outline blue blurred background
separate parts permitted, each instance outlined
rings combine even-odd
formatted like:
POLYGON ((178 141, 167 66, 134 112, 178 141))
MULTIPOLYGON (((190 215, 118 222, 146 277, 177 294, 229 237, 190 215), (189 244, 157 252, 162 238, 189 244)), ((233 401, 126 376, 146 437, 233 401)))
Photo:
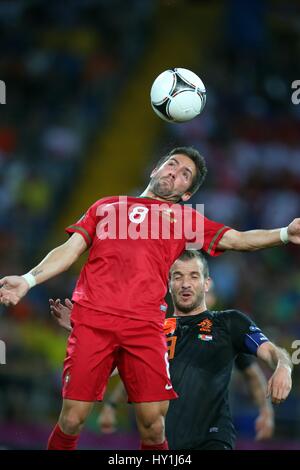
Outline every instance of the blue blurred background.
MULTIPOLYGON (((209 172, 206 182, 192 201, 205 204, 205 215, 241 230, 285 226, 300 213, 300 107, 291 103, 292 82, 300 78, 299 64, 300 44, 300 6, 297 1, 235 0, 227 1, 133 0, 7 1, 0 2, 0 79, 6 82, 6 102, 0 109, 0 276, 28 272, 56 244, 65 241, 64 227, 77 220, 95 200, 105 195, 120 194, 137 195, 145 186, 154 161, 176 145, 195 145, 206 158, 209 172), (200 76, 207 88, 207 103, 202 115, 187 124, 166 124, 152 112, 149 101, 151 83, 159 73, 171 67, 188 67, 200 76)), ((0 308, 0 339, 6 342, 6 365, 0 365, 0 446, 4 448, 43 449, 60 410, 60 378, 67 335, 49 318, 48 297, 70 297, 82 260, 70 272, 34 289, 16 308, 0 308)), ((300 337, 300 248, 288 246, 252 254, 228 254, 210 262, 219 308, 235 307, 249 314, 277 344, 292 352, 291 343, 300 337)), ((238 432, 238 448, 259 449, 300 449, 300 391, 299 366, 295 366, 293 390, 286 403, 276 409, 276 431, 273 440, 256 444, 253 439, 256 409, 247 396, 242 380, 235 374, 232 386, 234 417, 238 432)), ((98 405, 90 417, 80 442, 81 448, 136 449, 138 439, 131 410, 125 404, 119 407, 119 430, 111 435, 100 435, 97 422, 98 405)), ((113 378, 110 389, 119 379, 113 378)))

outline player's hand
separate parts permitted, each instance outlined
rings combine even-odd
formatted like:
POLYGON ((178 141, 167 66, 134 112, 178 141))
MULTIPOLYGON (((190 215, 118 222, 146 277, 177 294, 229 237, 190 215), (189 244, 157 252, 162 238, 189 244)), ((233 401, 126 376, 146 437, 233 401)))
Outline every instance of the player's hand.
POLYGON ((65 304, 64 306, 61 302, 59 298, 54 301, 53 299, 49 299, 50 310, 51 314, 53 317, 61 327, 66 329, 70 331, 72 330, 70 319, 71 312, 73 307, 71 300, 67 298, 66 300, 65 298, 65 304))
POLYGON ((289 224, 288 229, 288 237, 289 241, 295 244, 300 244, 300 218, 296 218, 289 224))
POLYGON ((273 404, 280 404, 286 399, 290 392, 292 385, 291 373, 291 369, 288 367, 282 365, 278 366, 268 382, 267 397, 271 397, 273 404))
POLYGON ((0 280, 0 303, 7 306, 12 305, 16 305, 20 301, 22 297, 24 297, 29 290, 30 289, 29 285, 25 279, 21 276, 6 276, 0 280))
POLYGON ((255 428, 256 434, 255 439, 257 440, 261 440, 268 439, 272 437, 274 432, 274 412, 272 407, 270 406, 266 406, 260 410, 260 413, 255 422, 255 428))
POLYGON ((104 403, 103 407, 100 413, 98 418, 98 422, 101 432, 107 434, 112 433, 116 431, 116 412, 114 408, 110 405, 108 403, 104 403))

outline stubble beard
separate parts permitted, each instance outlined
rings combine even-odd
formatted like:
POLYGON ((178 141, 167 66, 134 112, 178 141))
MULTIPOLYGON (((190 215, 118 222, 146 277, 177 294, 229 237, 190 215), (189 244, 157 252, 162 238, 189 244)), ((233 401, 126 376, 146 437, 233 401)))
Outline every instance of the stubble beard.
POLYGON ((163 180, 153 178, 150 183, 150 189, 156 196, 163 197, 167 197, 172 195, 173 193, 173 187, 172 189, 169 185, 165 184, 163 180))
POLYGON ((203 295, 202 293, 197 295, 195 301, 190 304, 186 305, 181 303, 179 299, 179 296, 175 296, 173 299, 173 302, 176 309, 181 312, 186 314, 190 313, 194 310, 198 308, 202 303, 204 298, 204 293, 203 295))

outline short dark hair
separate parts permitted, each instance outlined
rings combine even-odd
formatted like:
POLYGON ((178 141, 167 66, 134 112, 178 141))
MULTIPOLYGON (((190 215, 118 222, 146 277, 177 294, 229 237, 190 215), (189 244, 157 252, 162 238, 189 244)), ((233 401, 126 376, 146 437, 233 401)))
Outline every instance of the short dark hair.
POLYGON ((203 254, 202 253, 202 252, 196 250, 188 249, 189 250, 185 250, 175 262, 178 260, 182 261, 186 261, 194 259, 198 259, 202 263, 203 269, 203 275, 206 280, 209 276, 209 269, 207 260, 203 254))
POLYGON ((196 167, 196 174, 193 179, 191 185, 188 190, 193 194, 198 190, 203 183, 205 179, 207 173, 207 169, 205 160, 203 156, 198 152, 198 150, 193 147, 178 147, 173 149, 166 155, 161 158, 157 163, 156 167, 158 168, 164 164, 170 157, 176 154, 181 154, 185 155, 191 159, 194 163, 196 167))

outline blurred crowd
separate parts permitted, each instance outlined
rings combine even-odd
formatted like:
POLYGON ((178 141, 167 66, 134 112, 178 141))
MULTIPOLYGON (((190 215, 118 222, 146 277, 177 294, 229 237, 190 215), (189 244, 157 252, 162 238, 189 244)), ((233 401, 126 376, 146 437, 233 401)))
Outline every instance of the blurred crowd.
MULTIPOLYGON (((113 103, 130 78, 130 72, 141 56, 149 38, 154 1, 148 0, 131 0, 131 9, 121 0, 32 2, 30 9, 24 2, 1 2, 0 7, 0 78, 8 84, 7 99, 9 106, 1 106, 0 125, 0 275, 20 273, 31 266, 58 215, 61 201, 70 195, 84 165, 84 158, 97 130, 105 126, 113 103)), ((299 37, 295 40, 297 24, 293 20, 293 10, 286 7, 275 12, 272 25, 266 22, 265 2, 246 2, 230 1, 231 7, 224 15, 222 33, 212 41, 212 49, 201 60, 198 73, 206 85, 208 97, 205 110, 200 117, 186 124, 166 125, 164 136, 157 143, 156 156, 177 145, 194 145, 206 157, 209 173, 204 185, 190 202, 205 204, 205 215, 240 230, 286 226, 295 217, 300 216, 300 143, 299 134, 300 108, 291 103, 291 84, 296 78, 299 37), (240 13, 240 3, 250 11, 240 13), (286 20, 278 26, 277 16, 286 20), (240 18, 249 18, 242 26, 240 18)), ((64 355, 66 335, 51 322, 47 308, 47 298, 69 296, 75 279, 71 275, 65 275, 31 291, 22 304, 8 310, 0 308, 0 339, 9 344, 9 367, 0 367, 0 443, 5 440, 5 424, 10 423, 45 423, 55 419, 59 410, 61 361, 64 355)), ((228 254, 210 262, 211 274, 215 283, 218 308, 237 308, 251 315, 273 340, 290 351, 292 342, 300 337, 300 251, 294 246, 250 254, 228 254)), ((296 366, 293 394, 277 413, 279 437, 296 438, 300 432, 300 381, 296 366)), ((235 413, 239 426, 249 432, 249 419, 253 410, 246 406, 242 388, 236 387, 235 413)))
POLYGON ((142 51, 151 1, 133 1, 131 10, 120 0, 109 1, 45 2, 32 2, 30 7, 24 2, 3 2, 0 6, 1 51, 0 71, 1 79, 7 83, 7 106, 3 107, 0 119, 0 235, 1 259, 9 247, 24 261, 32 260, 32 256, 44 238, 55 217, 62 201, 72 188, 81 169, 83 148, 86 152, 95 131, 104 126, 111 108, 111 101, 117 97, 132 67, 142 51))
MULTIPOLYGON (((58 215, 62 202, 72 193, 84 165, 84 158, 93 142, 93 136, 106 126, 114 103, 126 84, 135 65, 143 52, 153 5, 151 0, 130 0, 130 7, 121 0, 76 0, 47 2, 38 0, 29 3, 24 0, 0 3, 0 77, 6 84, 6 105, 1 106, 0 125, 0 271, 7 274, 24 272, 40 258, 40 251, 58 215)), ((35 290, 17 307, 9 309, 0 308, 0 339, 7 343, 7 360, 9 367, 0 368, 0 423, 44 422, 57 414, 56 408, 60 395, 60 369, 64 352, 66 335, 57 331, 49 317, 47 298, 71 293, 74 280, 66 274, 65 279, 35 290)), ((0 428, 0 444, 3 436, 0 428)))

